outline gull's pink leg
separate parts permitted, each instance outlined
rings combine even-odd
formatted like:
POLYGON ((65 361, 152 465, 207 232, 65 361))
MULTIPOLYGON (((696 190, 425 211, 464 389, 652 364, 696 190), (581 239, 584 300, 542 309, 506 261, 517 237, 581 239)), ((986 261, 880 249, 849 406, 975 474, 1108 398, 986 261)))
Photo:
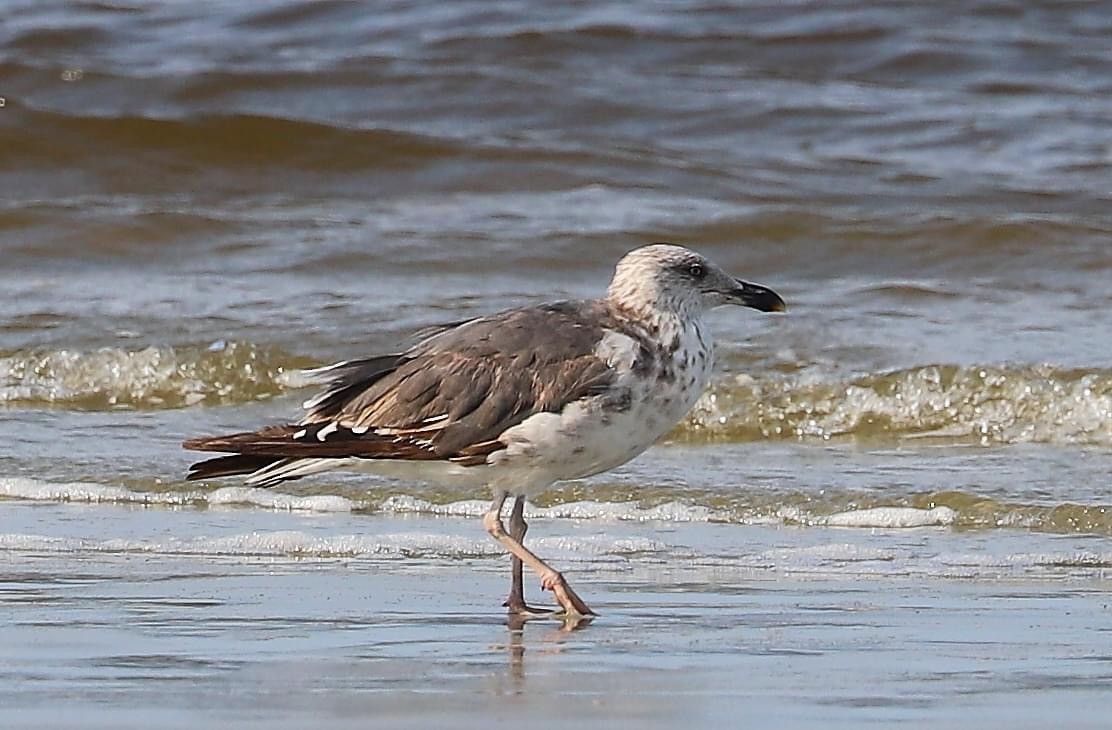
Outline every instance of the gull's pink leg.
POLYGON ((568 617, 589 616, 596 615, 571 588, 562 575, 551 567, 507 533, 501 519, 501 509, 508 495, 504 492, 495 498, 490 508, 483 518, 484 528, 510 552, 537 573, 541 577, 543 589, 552 590, 556 599, 568 617))

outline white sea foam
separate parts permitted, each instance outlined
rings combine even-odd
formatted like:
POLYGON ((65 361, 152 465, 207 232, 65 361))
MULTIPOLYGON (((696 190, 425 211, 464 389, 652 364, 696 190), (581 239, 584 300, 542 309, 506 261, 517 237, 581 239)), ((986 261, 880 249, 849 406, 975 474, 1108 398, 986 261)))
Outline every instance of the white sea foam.
MULTIPOLYGON (((544 507, 530 506, 529 517, 641 522, 656 521, 681 522, 699 522, 726 521, 729 516, 702 506, 671 502, 649 508, 641 508, 635 503, 626 502, 612 503, 585 500, 544 507)), ((491 502, 480 500, 463 500, 445 504, 436 504, 410 495, 400 495, 387 498, 379 507, 380 511, 398 513, 412 513, 480 518, 489 508, 491 502)))
POLYGON ((1032 567, 1075 568, 1089 569, 1096 568, 1112 569, 1112 552, 1086 551, 1077 551, 1067 553, 1033 552, 1002 554, 943 553, 937 556, 937 560, 945 565, 961 567, 1013 569, 1032 567))
POLYGON ((226 487, 206 494, 208 505, 248 505, 279 510, 326 512, 349 512, 366 507, 366 503, 337 495, 296 496, 259 488, 237 487, 226 487))
POLYGON ((816 515, 808 513, 796 507, 784 507, 777 512, 784 521, 811 526, 871 528, 904 528, 953 525, 957 517, 957 512, 949 507, 942 506, 931 509, 923 509, 903 507, 880 507, 840 512, 829 515, 816 515))
POLYGON ((148 495, 134 492, 125 488, 100 484, 79 482, 46 482, 32 479, 16 477, 0 478, 0 496, 10 498, 40 501, 105 502, 144 502, 146 497, 171 496, 177 499, 177 505, 187 501, 189 493, 175 493, 171 495, 148 495))
POLYGON ((777 563, 848 563, 878 561, 892 561, 898 557, 896 550, 846 543, 831 543, 795 548, 781 548, 762 552, 756 558, 777 563))
POLYGON ((942 506, 931 509, 922 509, 902 507, 882 507, 842 512, 828 516, 825 521, 826 526, 847 527, 864 527, 899 528, 933 526, 946 526, 954 523, 957 513, 949 507, 942 506))
MULTIPOLYGON (((342 557, 434 557, 456 559, 472 557, 492 557, 504 555, 503 549, 479 531, 472 537, 425 532, 406 532, 369 535, 318 535, 293 530, 289 531, 259 531, 214 537, 169 538, 165 540, 116 538, 110 539, 67 538, 33 534, 0 534, 0 551, 51 553, 133 553, 198 556, 342 557)), ((622 559, 627 555, 668 550, 666 543, 646 538, 614 538, 588 535, 580 537, 544 537, 531 541, 532 547, 548 555, 568 559, 622 559)))
POLYGON ((424 554, 452 557, 490 555, 497 554, 497 546, 489 541, 423 533, 404 533, 369 536, 355 535, 318 536, 298 531, 254 531, 249 533, 217 537, 172 538, 164 541, 136 539, 80 539, 28 534, 14 534, 0 535, 0 550, 60 553, 147 553, 200 556, 229 556, 353 557, 366 556, 400 556, 424 554))
MULTIPOLYGON (((338 495, 294 495, 260 488, 226 487, 211 491, 195 490, 173 491, 137 491, 118 486, 84 482, 52 482, 20 477, 0 477, 0 498, 40 501, 209 507, 253 507, 277 511, 303 511, 329 513, 360 511, 377 511, 390 514, 417 514, 479 519, 491 504, 485 500, 462 500, 439 504, 411 495, 392 495, 379 502, 353 499, 338 495)), ((952 525, 958 517, 954 510, 945 506, 927 510, 902 507, 880 507, 842 512, 829 515, 816 515, 796 507, 784 507, 772 514, 739 514, 675 501, 644 508, 633 502, 604 502, 584 500, 543 507, 531 506, 528 513, 532 519, 566 519, 611 522, 632 522, 773 524, 784 523, 822 527, 893 528, 952 525)))
POLYGON ((363 503, 335 495, 296 496, 260 489, 240 487, 228 487, 209 492, 197 490, 162 492, 133 491, 122 487, 84 482, 51 482, 19 477, 0 478, 0 497, 38 501, 141 504, 175 506, 194 504, 211 506, 242 505, 285 511, 347 512, 364 507, 363 503))

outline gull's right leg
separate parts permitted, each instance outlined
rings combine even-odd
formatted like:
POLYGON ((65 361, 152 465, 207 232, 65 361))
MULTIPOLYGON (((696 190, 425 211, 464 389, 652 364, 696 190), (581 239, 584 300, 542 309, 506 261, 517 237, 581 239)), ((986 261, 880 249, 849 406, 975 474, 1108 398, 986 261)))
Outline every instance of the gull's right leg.
POLYGON ((566 616, 570 618, 596 615, 570 587, 563 576, 526 548, 506 531, 501 519, 501 511, 508 494, 502 491, 493 501, 491 507, 483 518, 484 527, 490 535, 500 542, 512 555, 518 558, 538 574, 542 581, 542 588, 552 590, 557 601, 564 610, 566 616))
MULTIPOLYGON (((551 611, 532 607, 526 604, 523 593, 523 563, 519 557, 511 555, 511 571, 512 577, 510 593, 508 599, 503 605, 507 607, 510 613, 523 616, 549 615, 551 611)), ((509 534, 512 539, 523 545, 523 539, 529 527, 524 518, 525 496, 516 496, 509 522, 509 534)))

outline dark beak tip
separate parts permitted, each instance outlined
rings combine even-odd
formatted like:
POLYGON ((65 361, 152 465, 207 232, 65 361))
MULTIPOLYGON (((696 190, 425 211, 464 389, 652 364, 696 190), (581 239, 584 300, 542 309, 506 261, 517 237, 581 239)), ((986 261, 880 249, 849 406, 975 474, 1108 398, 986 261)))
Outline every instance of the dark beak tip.
POLYGON ((787 311, 787 305, 781 296, 772 290, 762 286, 741 282, 740 300, 744 305, 762 312, 777 313, 783 313, 787 311))
POLYGON ((786 304, 782 299, 776 298, 778 299, 762 302, 757 306, 755 308, 764 313, 787 313, 787 308, 786 304))

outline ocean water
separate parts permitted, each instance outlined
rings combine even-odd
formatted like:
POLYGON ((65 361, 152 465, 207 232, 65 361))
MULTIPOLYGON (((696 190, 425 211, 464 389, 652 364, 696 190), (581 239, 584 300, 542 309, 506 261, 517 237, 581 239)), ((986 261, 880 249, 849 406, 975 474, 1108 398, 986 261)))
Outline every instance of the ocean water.
MULTIPOLYGON (((827 669, 795 663, 761 692, 738 696, 713 680, 705 718, 729 717, 740 706, 766 719, 779 707, 795 720, 964 722, 946 710, 960 697, 1012 728, 1033 717, 1099 728, 1095 715, 1053 715, 1077 691, 1088 704, 1112 687, 1107 608, 1112 549, 1112 17, 1105 2, 843 3, 349 3, 0 2, 0 467, 0 600, 12 609, 0 630, 10 648, 0 704, 23 707, 26 725, 56 720, 50 700, 67 688, 104 715, 70 714, 69 725, 195 724, 192 694, 161 707, 149 682, 192 677, 217 707, 221 679, 232 675, 264 695, 246 665, 315 656, 334 679, 365 651, 334 639, 364 627, 369 647, 388 646, 393 629, 464 664, 507 635, 500 612, 506 563, 477 523, 488 495, 374 477, 328 474, 265 492, 232 483, 186 483, 182 438, 295 418, 307 394, 300 369, 389 349, 419 327, 526 303, 599 294, 624 251, 660 239, 698 247, 736 275, 774 287, 790 303, 788 317, 725 309, 712 313, 719 369, 705 397, 659 447, 612 473, 555 487, 531 504, 536 549, 562 566, 603 618, 567 639, 613 679, 612 698, 662 681, 641 673, 703 661, 694 647, 728 624, 739 645, 765 647, 714 671, 762 671, 778 635, 796 651, 850 657, 837 621, 806 647, 761 617, 866 603, 884 617, 857 627, 886 659, 838 669, 862 680, 918 660, 931 667, 859 701, 824 686, 827 669), (243 626, 254 590, 279 598, 286 588, 319 605, 277 630, 321 640, 276 660, 248 638, 236 657, 188 638, 243 626), (980 626, 996 643, 1050 658, 1034 667, 1022 652, 948 654, 948 636, 976 637, 980 626), (178 606, 144 613, 123 662, 112 647, 137 615, 128 604, 178 606), (185 619, 197 594, 226 607, 185 619), (88 653, 54 632, 81 626, 88 653), (914 606, 940 621, 932 634, 915 622, 914 606), (654 637, 644 653, 626 639, 643 629, 654 637), (734 601, 745 586, 774 600, 734 601), (446 648, 440 629, 466 633, 446 648), (446 589, 430 600, 429 579, 446 589)), ((584 691, 559 661, 542 671, 534 712, 548 713, 584 691)), ((362 705, 338 679, 321 711, 344 725, 362 705)), ((439 708, 475 711, 465 698, 487 691, 441 667, 436 675, 457 693, 439 708)), ((429 690, 360 665, 355 677, 421 694, 429 690)), ((429 706, 389 705, 396 725, 428 723, 429 706)), ((531 654, 548 651, 532 626, 509 636, 531 654)), ((644 718, 641 707, 621 705, 610 719, 644 718)), ((699 679, 669 707, 695 704, 699 679)), ((428 657, 416 649, 393 659, 419 663, 428 657)), ((276 713, 248 717, 273 727, 276 713)))

